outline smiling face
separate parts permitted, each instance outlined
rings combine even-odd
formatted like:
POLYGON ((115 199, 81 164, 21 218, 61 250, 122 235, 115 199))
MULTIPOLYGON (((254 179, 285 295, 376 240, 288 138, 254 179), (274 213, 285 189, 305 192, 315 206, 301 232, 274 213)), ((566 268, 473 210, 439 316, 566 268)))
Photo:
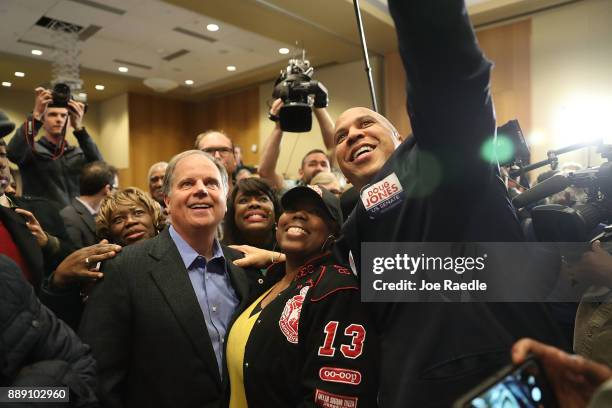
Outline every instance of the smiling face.
POLYGON ((152 214, 139 204, 135 203, 132 205, 118 205, 112 213, 110 217, 110 233, 112 242, 116 243, 123 246, 132 244, 141 240, 147 239, 156 235, 152 214))
POLYGON ((302 202, 298 203, 289 210, 285 210, 279 219, 276 235, 277 241, 280 247, 286 255, 288 259, 292 258, 302 260, 306 260, 320 254, 321 249, 329 235, 332 233, 322 209, 311 199, 306 199, 302 202))
POLYGON ((257 195, 245 194, 238 192, 234 202, 234 209, 235 213, 234 218, 237 230, 243 232, 255 232, 259 231, 264 232, 270 231, 273 228, 275 220, 273 203, 267 195, 263 193, 257 195))
POLYGON ((388 120, 375 112, 365 108, 352 108, 341 114, 336 123, 334 140, 336 147, 336 159, 344 175, 356 188, 360 189, 368 183, 376 173, 380 170, 399 144, 397 133, 388 120))
POLYGON ((305 184, 309 184, 314 176, 321 172, 326 171, 330 171, 330 165, 328 157, 324 153, 318 152, 314 152, 304 157, 303 161, 302 166, 299 170, 299 174, 300 178, 305 184))
POLYGON ((220 171, 208 157, 200 154, 193 154, 183 158, 177 163, 171 178, 169 194, 164 199, 174 227, 181 235, 188 236, 200 231, 214 232, 226 213, 226 193, 223 188, 220 171))

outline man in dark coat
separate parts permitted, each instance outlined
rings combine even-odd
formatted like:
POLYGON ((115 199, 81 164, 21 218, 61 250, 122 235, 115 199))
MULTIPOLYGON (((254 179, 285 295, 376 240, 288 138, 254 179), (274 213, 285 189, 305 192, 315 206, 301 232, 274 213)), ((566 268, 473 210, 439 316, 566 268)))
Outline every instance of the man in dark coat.
POLYGON ((208 154, 197 149, 176 155, 169 164, 164 184, 165 201, 173 224, 156 237, 124 248, 118 256, 103 265, 104 278, 92 291, 81 322, 80 333, 84 341, 90 345, 99 365, 99 396, 105 407, 133 406, 180 407, 217 407, 222 400, 227 378, 224 360, 224 346, 230 323, 258 292, 264 281, 257 270, 245 270, 232 265, 237 252, 220 245, 214 234, 226 211, 227 177, 225 169, 208 154))
POLYGON ((8 154, 11 161, 20 167, 23 183, 23 194, 27 195, 45 198, 56 202, 62 208, 70 203, 71 199, 79 195, 79 178, 82 167, 86 163, 103 159, 95 143, 82 124, 85 107, 82 103, 70 100, 67 106, 55 106, 51 91, 41 88, 37 88, 34 108, 32 113, 18 129, 8 145, 8 154), (65 133, 69 123, 74 130, 74 135, 79 142, 79 146, 68 145, 65 139, 65 133), (42 127, 45 131, 45 135, 35 141, 35 136, 42 127))
POLYGON ((117 188, 117 170, 113 167, 102 161, 97 161, 84 165, 79 182, 81 195, 72 199, 70 205, 63 208, 60 212, 70 238, 77 248, 81 248, 93 245, 99 241, 96 234, 95 216, 103 199, 111 194, 113 190, 117 188))
MULTIPOLYGON (((336 158, 344 174, 362 195, 343 229, 345 240, 340 246, 344 254, 351 253, 356 267, 360 268, 361 244, 367 242, 514 242, 524 239, 495 162, 482 159, 481 147, 495 136, 495 116, 489 88, 491 63, 485 59, 477 44, 463 0, 395 0, 388 3, 397 28, 399 45, 408 81, 409 114, 414 137, 402 142, 392 124, 381 115, 366 108, 351 108, 339 116, 335 130, 336 158), (368 199, 379 191, 386 193, 382 204, 368 199)), ((382 340, 381 374, 379 404, 383 407, 423 406, 445 407, 509 361, 508 350, 514 341, 523 336, 535 337, 548 343, 559 344, 560 334, 542 304, 486 303, 442 303, 440 298, 438 303, 377 303, 372 305, 382 340)))

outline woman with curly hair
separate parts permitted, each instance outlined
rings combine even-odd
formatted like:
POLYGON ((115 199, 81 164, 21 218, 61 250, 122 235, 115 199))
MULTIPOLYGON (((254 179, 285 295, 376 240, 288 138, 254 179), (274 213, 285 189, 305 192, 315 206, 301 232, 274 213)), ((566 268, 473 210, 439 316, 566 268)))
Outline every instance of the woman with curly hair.
POLYGON ((158 234, 164 228, 164 218, 160 205, 141 190, 133 187, 129 187, 114 193, 102 201, 96 220, 96 228, 98 237, 123 246, 129 245, 142 240, 150 238, 158 234))

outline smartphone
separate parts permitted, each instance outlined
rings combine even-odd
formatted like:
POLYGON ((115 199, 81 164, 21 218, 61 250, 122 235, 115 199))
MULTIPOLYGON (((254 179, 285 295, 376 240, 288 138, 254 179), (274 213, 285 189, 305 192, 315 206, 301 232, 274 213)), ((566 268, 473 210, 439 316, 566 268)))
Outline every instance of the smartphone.
POLYGON ((556 408, 558 404, 549 382, 541 365, 535 357, 531 356, 519 366, 512 365, 504 368, 456 401, 453 407, 458 408, 556 408))

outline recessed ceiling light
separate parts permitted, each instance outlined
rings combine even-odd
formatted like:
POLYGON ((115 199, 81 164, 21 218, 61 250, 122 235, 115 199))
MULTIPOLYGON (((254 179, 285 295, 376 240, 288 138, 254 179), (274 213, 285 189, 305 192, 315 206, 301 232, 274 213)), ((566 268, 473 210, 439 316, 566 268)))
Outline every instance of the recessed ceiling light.
POLYGON ((186 80, 183 82, 187 85, 193 85, 194 83, 194 81, 192 80, 186 80))
POLYGON ((31 49, 31 54, 39 56, 43 54, 43 51, 37 49, 33 49, 32 51, 31 49))
POLYGON ((206 27, 208 31, 215 32, 219 30, 219 26, 216 24, 208 24, 206 27))
POLYGON ((130 70, 127 67, 121 66, 119 68, 118 66, 118 71, 124 73, 128 72, 130 70))
POLYGON ((5 87, 11 87, 12 85, 12 83, 10 82, 5 82, 7 81, 3 82, 2 81, 2 86, 5 87))
POLYGON ((231 71, 236 71, 236 66, 230 65, 226 67, 227 71, 233 72, 231 71))
POLYGON ((281 54, 287 54, 291 51, 287 48, 283 48, 285 47, 281 48, 277 51, 281 54))
POLYGON ((25 77, 25 73, 17 71, 18 72, 16 72, 13 74, 17 77, 25 77))
POLYGON ((105 86, 103 85, 97 84, 99 85, 95 85, 95 89, 101 91, 105 89, 105 86))
POLYGON ((79 97, 83 99, 87 97, 87 94, 83 92, 82 92, 78 94, 79 97))

